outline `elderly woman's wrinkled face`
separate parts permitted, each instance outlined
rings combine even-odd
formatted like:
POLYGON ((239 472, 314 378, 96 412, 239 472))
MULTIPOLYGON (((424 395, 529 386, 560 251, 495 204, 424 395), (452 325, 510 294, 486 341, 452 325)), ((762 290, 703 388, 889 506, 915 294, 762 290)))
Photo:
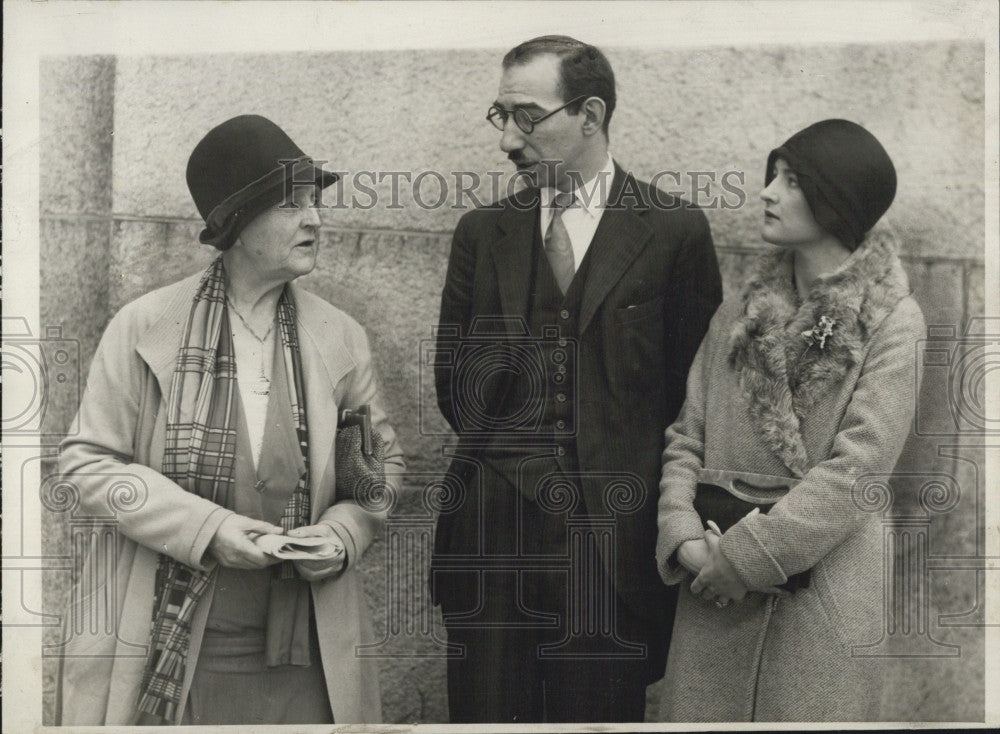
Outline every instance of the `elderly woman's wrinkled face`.
POLYGON ((778 158, 775 162, 774 176, 771 182, 760 194, 765 205, 764 220, 761 236, 766 242, 780 246, 793 248, 819 241, 829 236, 816 220, 802 190, 799 185, 797 176, 784 159, 778 158))
POLYGON ((316 188, 309 186, 297 186, 292 197, 293 207, 279 203, 255 217, 242 231, 234 247, 243 247, 259 276, 282 281, 288 281, 311 272, 315 266, 318 247, 317 237, 320 220, 316 207, 316 188))

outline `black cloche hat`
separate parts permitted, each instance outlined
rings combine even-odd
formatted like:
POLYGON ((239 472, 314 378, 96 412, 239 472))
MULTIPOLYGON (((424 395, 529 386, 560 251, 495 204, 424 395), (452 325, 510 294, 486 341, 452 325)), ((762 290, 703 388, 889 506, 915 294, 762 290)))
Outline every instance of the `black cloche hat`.
POLYGON ((189 190, 206 225, 200 234, 200 241, 222 250, 228 249, 245 226, 264 210, 284 200, 291 192, 288 183, 299 184, 313 182, 322 189, 338 180, 339 176, 315 165, 313 159, 305 154, 277 124, 259 115, 241 115, 228 120, 211 129, 196 146, 188 161, 186 175, 189 190))
POLYGON ((897 182, 895 168, 886 150, 872 134, 859 124, 841 119, 828 119, 816 123, 796 133, 780 147, 772 150, 768 158, 765 176, 765 186, 773 180, 775 159, 782 158, 799 177, 799 183, 818 223, 853 250, 891 205, 896 192, 897 182))

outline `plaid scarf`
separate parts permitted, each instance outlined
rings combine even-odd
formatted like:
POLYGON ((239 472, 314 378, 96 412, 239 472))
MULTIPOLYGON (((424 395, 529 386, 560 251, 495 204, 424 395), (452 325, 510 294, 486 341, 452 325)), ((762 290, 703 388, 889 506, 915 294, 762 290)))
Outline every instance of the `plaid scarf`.
MULTIPOLYGON (((167 400, 167 419, 162 473, 183 488, 223 506, 231 505, 236 447, 234 399, 237 386, 235 361, 226 305, 226 277, 221 256, 206 271, 199 284, 188 317, 167 400)), ((156 574, 151 640, 137 708, 140 723, 174 723, 180 702, 193 617, 197 604, 214 579, 216 567, 204 573, 161 553, 156 574)), ((286 285, 278 300, 277 316, 296 431, 306 468, 284 509, 280 523, 285 532, 310 522, 308 439, 303 380, 297 336, 295 307, 286 285)), ((280 565, 281 578, 295 578, 294 565, 287 561, 280 565)))

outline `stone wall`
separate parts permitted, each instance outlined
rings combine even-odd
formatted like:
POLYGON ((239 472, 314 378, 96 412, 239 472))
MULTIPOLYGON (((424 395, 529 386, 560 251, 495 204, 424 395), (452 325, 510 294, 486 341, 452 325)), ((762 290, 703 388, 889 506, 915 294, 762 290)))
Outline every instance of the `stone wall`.
MULTIPOLYGON (((107 319, 128 300, 205 267, 214 253, 196 243, 200 222, 185 185, 187 154, 210 127, 236 114, 259 112, 280 124, 305 151, 348 174, 343 196, 370 198, 351 183, 359 171, 440 172, 450 184, 459 170, 479 174, 486 183, 474 192, 484 201, 491 199, 486 171, 497 171, 502 191, 510 166, 497 146, 499 136, 483 118, 494 96, 502 51, 481 51, 51 58, 42 63, 41 164, 41 324, 61 326, 64 337, 80 340, 81 366, 86 369, 107 319)), ((722 263, 727 295, 737 291, 750 257, 759 249, 760 192, 767 151, 807 124, 830 116, 862 122, 882 140, 898 166, 899 192, 888 218, 904 242, 904 263, 929 324, 951 324, 960 334, 971 317, 984 313, 983 69, 981 45, 955 42, 660 50, 607 49, 618 78, 619 102, 610 130, 614 157, 646 179, 661 171, 678 171, 681 190, 706 208, 722 263), (746 197, 736 209, 711 205, 714 199, 735 200, 719 186, 726 171, 736 172, 746 197), (714 172, 715 179, 701 192, 691 190, 694 172, 714 172)), ((325 209, 319 266, 302 281, 311 289, 356 317, 368 330, 391 417, 407 451, 413 491, 444 470, 441 439, 428 436, 445 428, 434 404, 432 383, 421 365, 421 342, 431 336, 444 277, 451 231, 463 211, 460 206, 420 207, 408 185, 400 189, 399 208, 386 207, 390 183, 377 184, 378 206, 325 209)), ((428 640, 401 642, 409 657, 382 661, 385 718, 392 722, 446 722, 443 663, 428 640)), ((954 663, 950 673, 896 663, 907 692, 888 702, 894 718, 973 719, 982 714, 982 692, 955 696, 978 663, 974 653, 954 663), (943 676, 952 686, 931 685, 943 676)), ((380 631, 386 629, 384 543, 372 548, 363 567, 373 616, 380 631)), ((956 460, 938 460, 934 438, 914 436, 903 461, 924 471, 932 465, 976 483, 956 460)), ((936 527, 953 529, 951 550, 975 537, 975 494, 936 527)), ((942 612, 973 602, 979 591, 968 575, 946 589, 942 612)), ((52 403, 46 417, 53 431, 68 425, 76 406, 70 397, 52 403)), ((938 387, 925 389, 921 405, 945 421, 949 408, 938 387)), ((423 201, 437 199, 437 177, 424 177, 423 201)), ((400 509, 405 514, 419 504, 412 497, 400 509)))

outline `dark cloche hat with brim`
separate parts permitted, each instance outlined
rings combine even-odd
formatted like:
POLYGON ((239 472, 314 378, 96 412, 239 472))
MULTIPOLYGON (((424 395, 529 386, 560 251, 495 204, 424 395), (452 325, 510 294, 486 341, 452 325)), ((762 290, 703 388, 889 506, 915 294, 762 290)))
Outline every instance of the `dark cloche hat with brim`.
POLYGON ((200 241, 222 250, 230 248, 243 229, 254 217, 283 200, 290 191, 288 183, 300 184, 312 181, 322 189, 337 181, 340 176, 316 166, 312 158, 306 155, 277 124, 259 115, 241 115, 225 121, 209 131, 197 145, 189 158, 186 175, 189 190, 206 225, 200 234, 200 241))

